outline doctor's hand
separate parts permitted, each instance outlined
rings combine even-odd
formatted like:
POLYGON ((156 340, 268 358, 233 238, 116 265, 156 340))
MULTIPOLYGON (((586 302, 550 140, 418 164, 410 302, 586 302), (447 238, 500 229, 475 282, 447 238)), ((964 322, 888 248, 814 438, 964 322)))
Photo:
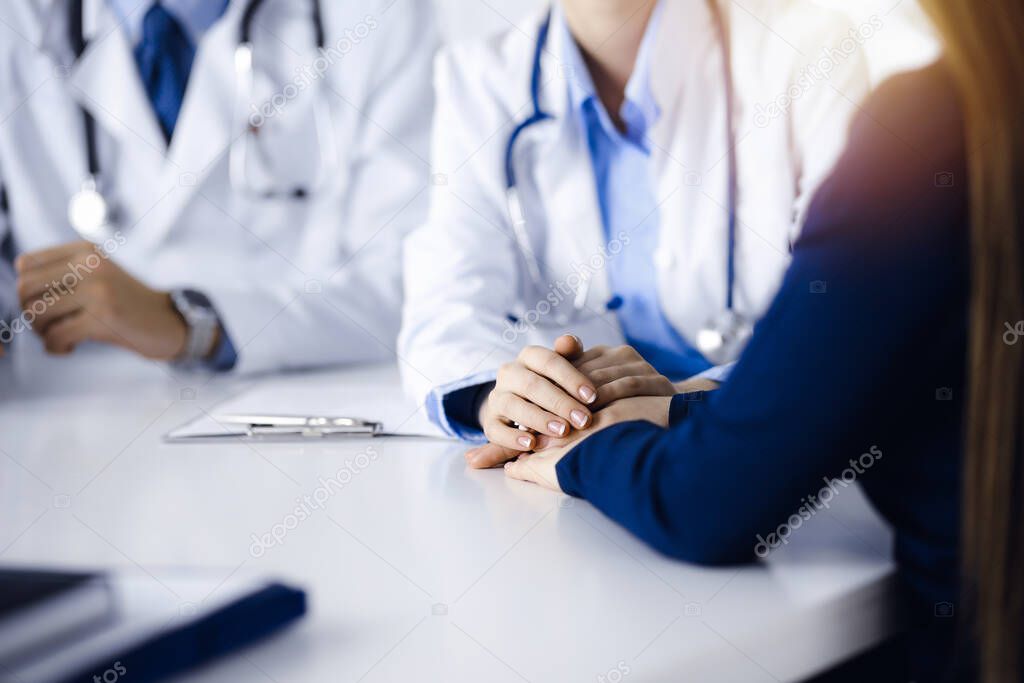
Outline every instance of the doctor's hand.
POLYGON ((83 341, 99 341, 123 347, 155 360, 170 360, 179 356, 185 347, 187 336, 187 325, 173 305, 169 294, 152 289, 134 278, 110 259, 108 255, 90 242, 79 241, 44 250, 22 254, 16 259, 17 289, 22 308, 29 315, 33 329, 44 341, 47 351, 54 354, 69 354, 83 341))
POLYGON ((547 447, 530 454, 521 455, 517 460, 506 462, 504 466, 506 477, 534 483, 555 491, 561 491, 557 478, 556 467, 559 461, 573 448, 594 434, 615 424, 639 420, 645 420, 662 427, 668 427, 671 397, 638 397, 619 400, 597 413, 593 425, 588 429, 576 432, 567 439, 552 443, 547 447))
MULTIPOLYGON (((572 446, 596 432, 618 423, 639 420, 649 421, 662 427, 667 427, 669 422, 669 413, 672 397, 634 397, 616 401, 595 414, 592 425, 586 429, 573 431, 564 437, 553 437, 540 434, 534 436, 534 446, 533 450, 536 455, 552 452, 567 452, 572 446)), ((499 466, 524 454, 522 452, 491 443, 469 450, 465 455, 468 464, 475 469, 484 469, 499 466)))
POLYGON ((576 337, 560 337, 554 350, 536 346, 526 347, 514 361, 499 368, 495 387, 491 391, 479 410, 479 422, 490 443, 503 449, 507 459, 535 448, 538 434, 559 437, 566 436, 573 428, 582 429, 591 424, 592 412, 587 406, 596 400, 597 394, 594 386, 585 375, 574 367, 571 359, 582 354, 582 346, 576 337), (521 430, 515 425, 520 425, 528 431, 521 430))

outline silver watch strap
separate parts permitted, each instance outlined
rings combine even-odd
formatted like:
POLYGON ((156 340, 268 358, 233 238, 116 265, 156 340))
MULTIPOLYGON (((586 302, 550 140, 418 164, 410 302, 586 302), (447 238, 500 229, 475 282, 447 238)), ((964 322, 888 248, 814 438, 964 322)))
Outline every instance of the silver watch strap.
POLYGON ((220 323, 217 313, 209 299, 201 293, 194 290, 180 289, 171 291, 171 298, 175 307, 186 323, 188 329, 185 348, 180 356, 174 361, 177 366, 194 367, 203 363, 211 351, 220 323))

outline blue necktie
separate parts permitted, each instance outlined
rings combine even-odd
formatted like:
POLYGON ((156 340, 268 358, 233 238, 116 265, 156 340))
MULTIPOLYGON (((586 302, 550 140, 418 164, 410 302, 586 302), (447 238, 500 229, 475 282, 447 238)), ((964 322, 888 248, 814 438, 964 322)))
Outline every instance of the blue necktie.
POLYGON ((144 18, 142 39, 134 52, 145 88, 167 141, 172 137, 184 97, 195 53, 195 48, 180 23, 158 2, 149 9, 144 18))

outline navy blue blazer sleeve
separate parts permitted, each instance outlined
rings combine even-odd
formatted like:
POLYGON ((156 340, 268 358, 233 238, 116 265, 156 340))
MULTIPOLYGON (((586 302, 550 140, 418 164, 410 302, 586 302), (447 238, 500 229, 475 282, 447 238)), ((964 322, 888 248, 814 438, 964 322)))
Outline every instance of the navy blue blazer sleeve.
POLYGON ((800 506, 802 497, 822 489, 822 477, 834 476, 891 430, 906 405, 935 404, 935 392, 942 375, 939 331, 962 325, 964 302, 965 205, 962 130, 944 70, 924 76, 907 75, 883 85, 851 127, 848 149, 816 196, 780 290, 724 388, 704 395, 698 409, 673 405, 673 425, 666 430, 645 422, 622 423, 588 437, 557 465, 558 482, 566 493, 584 498, 657 549, 671 556, 700 563, 729 563, 752 559, 757 537, 783 521, 800 506))

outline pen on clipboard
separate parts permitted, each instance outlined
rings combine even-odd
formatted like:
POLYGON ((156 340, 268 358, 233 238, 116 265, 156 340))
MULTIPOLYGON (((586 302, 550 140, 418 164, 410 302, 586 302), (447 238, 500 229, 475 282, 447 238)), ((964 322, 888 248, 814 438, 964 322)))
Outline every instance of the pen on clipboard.
POLYGON ((245 427, 248 436, 299 436, 313 438, 341 435, 364 436, 377 436, 383 432, 383 423, 347 417, 239 414, 237 415, 225 415, 218 418, 221 422, 245 427))

